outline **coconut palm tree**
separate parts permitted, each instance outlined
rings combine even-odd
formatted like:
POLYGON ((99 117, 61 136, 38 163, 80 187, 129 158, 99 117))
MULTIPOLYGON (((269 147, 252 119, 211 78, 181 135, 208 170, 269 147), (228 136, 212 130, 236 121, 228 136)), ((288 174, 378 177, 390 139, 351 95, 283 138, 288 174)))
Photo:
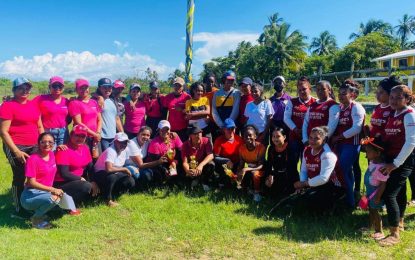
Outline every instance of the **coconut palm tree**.
POLYGON ((402 19, 403 20, 399 20, 399 25, 395 26, 396 32, 400 40, 401 49, 404 49, 408 47, 407 42, 409 38, 411 33, 415 34, 415 19, 414 17, 407 14, 405 14, 402 19))
POLYGON ((269 17, 268 18, 269 24, 264 26, 263 30, 264 32, 264 33, 261 34, 258 40, 260 43, 263 42, 263 41, 265 37, 265 32, 279 26, 283 21, 283 18, 279 17, 279 13, 275 13, 269 17))
POLYGON ((301 34, 298 30, 296 30, 290 33, 290 25, 286 23, 283 23, 278 26, 269 27, 264 30, 264 37, 262 42, 259 42, 266 47, 268 55, 273 59, 277 66, 277 73, 279 74, 283 73, 287 65, 297 62, 304 56, 304 49, 308 46, 305 42, 306 37, 301 34))
POLYGON ((315 37, 313 38, 310 46, 310 50, 311 50, 313 54, 316 54, 320 56, 323 55, 328 55, 334 53, 334 52, 337 48, 337 43, 334 35, 330 34, 329 31, 325 31, 321 33, 320 33, 319 37, 315 37))
POLYGON ((349 37, 349 39, 355 39, 373 32, 379 32, 383 33, 387 35, 391 35, 393 33, 393 29, 391 25, 388 23, 381 20, 370 19, 366 24, 360 23, 359 27, 359 31, 356 33, 352 33, 349 37))

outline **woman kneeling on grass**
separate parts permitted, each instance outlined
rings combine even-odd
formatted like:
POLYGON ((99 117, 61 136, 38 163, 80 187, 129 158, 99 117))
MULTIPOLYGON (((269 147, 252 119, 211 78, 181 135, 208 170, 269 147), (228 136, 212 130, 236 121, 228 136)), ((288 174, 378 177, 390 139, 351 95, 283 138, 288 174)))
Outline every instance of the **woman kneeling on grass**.
POLYGON ((38 144, 39 148, 38 153, 32 154, 27 160, 25 170, 25 174, 27 178, 26 184, 20 200, 23 207, 27 210, 35 211, 34 215, 31 217, 32 227, 40 229, 46 229, 51 227, 51 225, 46 219, 46 213, 56 206, 65 192, 52 186, 57 169, 55 161, 55 157, 52 150, 55 143, 54 138, 51 133, 42 133, 38 139, 38 144))
POLYGON ((414 166, 413 157, 413 150, 415 146, 415 113, 410 106, 413 102, 412 92, 406 85, 400 85, 392 88, 389 99, 390 106, 395 112, 388 118, 382 138, 385 144, 385 156, 387 164, 381 168, 381 172, 390 176, 387 181, 385 190, 383 196, 387 209, 388 217, 388 222, 390 226, 390 235, 378 243, 383 246, 389 246, 397 244, 401 238, 399 232, 404 229, 404 223, 403 219, 406 208, 406 180, 413 170, 414 166))
POLYGON ((124 166, 127 159, 131 153, 127 147, 129 141, 128 136, 124 133, 121 132, 116 134, 112 145, 103 152, 98 159, 95 165, 95 171, 94 178, 97 182, 102 192, 103 190, 103 195, 107 201, 108 206, 113 207, 118 206, 118 204, 114 199, 113 193, 127 191, 135 186, 135 181, 132 175, 135 174, 133 167, 128 168, 124 166))
POLYGON ((305 198, 300 202, 307 208, 316 212, 320 212, 332 208, 337 200, 344 194, 341 183, 337 177, 335 169, 336 165, 337 157, 331 150, 327 143, 328 137, 328 131, 327 127, 314 127, 311 131, 309 137, 309 146, 304 149, 300 173, 300 181, 294 182, 294 188, 298 191, 306 188, 310 188, 306 192, 301 198, 305 198))
POLYGON ((240 179, 245 187, 251 182, 254 189, 253 194, 253 198, 255 202, 259 202, 262 198, 260 194, 261 190, 262 178, 264 175, 264 167, 265 155, 266 149, 264 145, 256 141, 257 137, 257 131, 256 127, 252 125, 247 125, 244 131, 244 138, 245 144, 241 145, 239 153, 240 155, 240 160, 238 168, 238 179, 240 179))
MULTIPOLYGON (((72 130, 68 141, 66 145, 66 149, 58 149, 56 156, 56 162, 58 170, 54 182, 54 186, 62 189, 66 193, 73 197, 76 204, 84 201, 92 196, 96 196, 100 192, 96 183, 87 181, 89 174, 93 173, 93 167, 92 158, 88 147, 85 143, 87 135, 87 129, 81 125, 76 125, 72 130)), ((75 215, 75 212, 71 213, 75 215)))

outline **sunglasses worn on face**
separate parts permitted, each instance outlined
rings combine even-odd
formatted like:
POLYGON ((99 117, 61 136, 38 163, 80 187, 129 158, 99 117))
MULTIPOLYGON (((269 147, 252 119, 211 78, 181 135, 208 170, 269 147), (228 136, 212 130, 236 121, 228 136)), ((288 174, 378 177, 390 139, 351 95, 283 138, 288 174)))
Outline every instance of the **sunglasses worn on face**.
POLYGON ((56 90, 58 89, 62 89, 65 87, 63 85, 59 84, 55 84, 51 85, 51 89, 52 88, 56 90))
POLYGON ((53 141, 40 141, 40 144, 43 145, 53 145, 56 143, 53 141))

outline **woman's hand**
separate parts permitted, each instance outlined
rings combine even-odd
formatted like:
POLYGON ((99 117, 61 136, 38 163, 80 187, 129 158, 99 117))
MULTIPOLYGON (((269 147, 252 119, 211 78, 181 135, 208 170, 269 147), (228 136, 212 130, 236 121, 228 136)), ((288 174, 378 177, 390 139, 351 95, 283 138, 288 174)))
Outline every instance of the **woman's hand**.
POLYGON ((201 165, 198 165, 194 171, 195 171, 195 175, 198 176, 202 174, 203 168, 201 165))
POLYGON ((164 163, 167 163, 168 162, 168 158, 165 156, 161 156, 158 160, 158 165, 160 165, 164 163))
POLYGON ((52 194, 57 196, 62 197, 64 193, 65 192, 61 189, 52 188, 51 193, 52 194))
POLYGON ((100 142, 101 140, 101 134, 98 132, 97 131, 94 135, 94 139, 96 142, 100 142))
POLYGON ((27 163, 26 162, 26 160, 29 156, 28 154, 20 150, 18 150, 14 152, 16 159, 23 164, 27 163))
POLYGON ((123 173, 124 172, 130 176, 132 176, 132 174, 128 168, 124 167, 122 169, 123 173))
POLYGON ((388 175, 394 170, 398 168, 392 163, 387 163, 389 164, 386 164, 382 167, 380 168, 380 172, 384 174, 384 175, 388 175))
POLYGON ((269 175, 266 180, 265 183, 266 186, 270 188, 272 186, 274 182, 274 177, 273 175, 269 175))
POLYGON ((86 181, 86 179, 82 177, 81 178, 80 180, 82 181, 86 181))
POLYGON ((294 188, 298 190, 304 189, 304 188, 308 187, 308 183, 306 181, 304 182, 298 181, 294 183, 294 188))
POLYGON ((57 151, 64 151, 68 150, 68 149, 67 145, 62 144, 57 146, 57 151))

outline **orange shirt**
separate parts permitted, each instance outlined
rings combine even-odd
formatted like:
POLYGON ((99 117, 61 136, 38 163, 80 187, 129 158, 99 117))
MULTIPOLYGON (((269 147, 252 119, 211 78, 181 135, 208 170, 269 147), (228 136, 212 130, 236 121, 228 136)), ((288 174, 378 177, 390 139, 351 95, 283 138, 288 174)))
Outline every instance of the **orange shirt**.
POLYGON ((265 157, 266 149, 264 145, 258 142, 256 142, 256 145, 254 150, 250 151, 247 149, 246 144, 240 146, 239 154, 243 161, 249 164, 256 164, 258 167, 258 164, 261 160, 263 163, 265 157))
POLYGON ((214 87, 213 87, 211 92, 204 93, 203 96, 203 97, 207 97, 208 98, 211 110, 210 109, 210 114, 209 118, 213 119, 211 118, 213 118, 212 115, 212 101, 214 93, 219 90, 218 88, 214 87))

